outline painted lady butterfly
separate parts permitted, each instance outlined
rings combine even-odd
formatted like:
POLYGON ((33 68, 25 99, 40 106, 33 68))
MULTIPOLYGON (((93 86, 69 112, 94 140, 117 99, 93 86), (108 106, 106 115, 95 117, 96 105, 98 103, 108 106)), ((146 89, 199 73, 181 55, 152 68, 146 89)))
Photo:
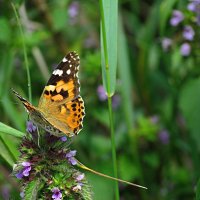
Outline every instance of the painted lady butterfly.
POLYGON ((84 103, 82 98, 80 95, 80 85, 78 77, 78 72, 80 64, 80 58, 76 52, 71 52, 66 55, 53 72, 43 91, 42 95, 41 95, 38 107, 34 107, 32 104, 22 97, 15 91, 13 90, 14 93, 21 101, 29 114, 30 119, 37 125, 54 135, 61 136, 65 134, 69 137, 77 135, 82 128, 82 122, 85 115, 84 110, 84 103))

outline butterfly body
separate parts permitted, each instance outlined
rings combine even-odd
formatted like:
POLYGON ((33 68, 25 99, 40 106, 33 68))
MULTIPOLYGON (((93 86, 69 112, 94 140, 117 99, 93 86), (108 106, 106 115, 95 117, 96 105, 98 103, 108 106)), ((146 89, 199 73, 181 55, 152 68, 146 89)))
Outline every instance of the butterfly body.
POLYGON ((18 94, 17 92, 13 91, 16 96, 21 100, 24 106, 28 112, 30 117, 35 124, 41 127, 47 131, 57 136, 65 134, 70 137, 78 134, 82 127, 82 122, 85 115, 84 108, 84 103, 80 94, 80 84, 78 78, 78 73, 80 62, 79 56, 75 52, 71 52, 66 55, 53 72, 43 91, 42 95, 41 95, 38 107, 35 107, 29 102, 18 94))

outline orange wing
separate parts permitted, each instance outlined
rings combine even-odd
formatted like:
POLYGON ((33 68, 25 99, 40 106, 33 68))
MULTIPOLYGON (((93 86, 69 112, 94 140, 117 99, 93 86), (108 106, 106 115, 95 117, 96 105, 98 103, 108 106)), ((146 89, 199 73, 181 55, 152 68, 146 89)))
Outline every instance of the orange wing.
POLYGON ((80 85, 78 77, 78 73, 80 62, 79 56, 74 52, 70 52, 72 53, 67 54, 53 72, 47 84, 44 89, 39 102, 38 108, 42 113, 47 121, 55 128, 59 130, 69 136, 73 136, 73 135, 78 133, 82 128, 82 123, 84 115, 85 115, 84 110, 84 103, 80 95, 80 85))

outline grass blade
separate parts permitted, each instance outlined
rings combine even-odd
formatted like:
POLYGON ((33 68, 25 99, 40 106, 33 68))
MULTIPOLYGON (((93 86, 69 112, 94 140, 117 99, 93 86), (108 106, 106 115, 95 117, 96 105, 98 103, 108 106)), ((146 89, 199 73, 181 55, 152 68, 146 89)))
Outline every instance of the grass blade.
POLYGON ((21 23, 15 6, 12 2, 11 4, 14 11, 15 15, 19 28, 22 40, 22 44, 23 48, 24 56, 25 65, 27 74, 28 90, 29 97, 29 101, 32 102, 32 98, 31 83, 30 73, 28 61, 26 46, 25 42, 25 38, 21 23))
POLYGON ((126 102, 123 106, 126 121, 129 133, 133 129, 134 115, 133 116, 134 110, 133 105, 131 102, 131 84, 132 86, 131 80, 130 64, 128 54, 126 40, 123 29, 121 19, 119 21, 119 29, 118 42, 118 46, 121 48, 118 48, 118 69, 121 82, 121 86, 122 86, 121 90, 123 101, 124 102, 126 102))
POLYGON ((4 124, 0 122, 0 132, 3 133, 15 136, 16 137, 20 137, 20 138, 24 136, 24 133, 23 133, 19 131, 4 124))
MULTIPOLYGON (((101 22, 101 42, 102 46, 101 50, 102 56, 102 72, 104 87, 107 93, 108 97, 108 107, 109 111, 110 127, 111 134, 112 154, 114 177, 117 178, 117 172, 116 151, 115 139, 114 130, 114 125, 112 107, 112 98, 111 98, 114 93, 115 89, 116 79, 117 56, 117 40, 118 8, 118 1, 116 0, 110 1, 112 0, 100 0, 101 22)), ((119 192, 118 183, 119 182, 115 181, 115 199, 119 200, 119 192)))
POLYGON ((101 19, 102 17, 101 26, 101 39, 102 43, 101 43, 103 48, 101 48, 102 52, 102 70, 104 87, 109 97, 113 95, 115 91, 116 79, 117 55, 117 34, 118 30, 117 26, 118 22, 118 1, 116 0, 110 1, 112 0, 100 0, 101 8, 101 19))

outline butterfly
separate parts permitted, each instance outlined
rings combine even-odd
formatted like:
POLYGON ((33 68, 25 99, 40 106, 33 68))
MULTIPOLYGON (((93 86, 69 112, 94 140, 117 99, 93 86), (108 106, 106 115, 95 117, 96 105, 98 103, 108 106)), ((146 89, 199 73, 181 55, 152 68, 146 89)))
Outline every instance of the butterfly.
POLYGON ((23 104, 29 115, 29 118, 38 126, 56 136, 63 136, 63 134, 69 137, 76 136, 83 127, 82 123, 85 115, 84 106, 84 102, 80 94, 80 85, 78 77, 78 73, 80 64, 80 58, 76 52, 70 52, 61 61, 53 72, 44 89, 40 98, 39 102, 38 107, 33 106, 33 105, 15 91, 13 90, 14 94, 18 97, 23 104))

